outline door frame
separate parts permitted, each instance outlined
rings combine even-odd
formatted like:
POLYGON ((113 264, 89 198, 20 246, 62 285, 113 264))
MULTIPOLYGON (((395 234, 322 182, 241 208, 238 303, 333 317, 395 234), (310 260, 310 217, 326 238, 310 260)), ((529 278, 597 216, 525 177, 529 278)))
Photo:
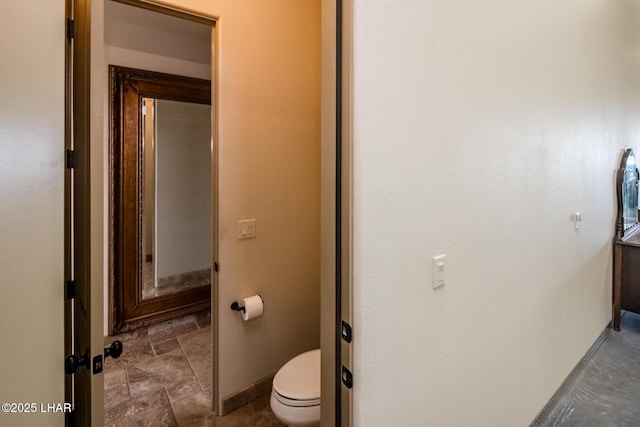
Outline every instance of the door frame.
POLYGON ((357 338, 353 317, 353 282, 352 255, 353 215, 352 202, 353 198, 352 93, 352 0, 322 0, 322 122, 321 126, 322 140, 322 198, 323 202, 322 221, 322 258, 321 321, 322 364, 322 426, 352 426, 353 420, 353 390, 342 383, 342 367, 353 373, 353 349, 352 340, 357 338), (351 327, 352 335, 348 341, 342 338, 342 321, 351 327))
MULTIPOLYGON (((353 326, 352 287, 352 228, 353 170, 351 116, 352 83, 351 58, 352 0, 320 0, 322 19, 322 53, 321 70, 322 92, 321 103, 322 165, 321 174, 323 205, 322 218, 321 303, 323 308, 321 318, 321 340, 323 351, 322 369, 323 425, 348 426, 352 424, 352 391, 341 384, 341 367, 345 366, 352 370, 352 346, 343 344, 341 336, 341 321, 345 320, 353 326)), ((92 354, 102 354, 104 323, 105 255, 109 252, 105 234, 105 171, 107 155, 105 143, 103 151, 95 150, 91 153, 90 194, 91 214, 91 342, 92 354)), ((217 19, 167 5, 160 0, 115 0, 120 2, 206 22, 213 22, 212 29, 212 115, 213 132, 212 171, 218 170, 217 138, 218 120, 217 98, 218 50, 217 19)), ((96 39, 92 36, 86 53, 91 59, 91 79, 86 88, 91 94, 90 105, 97 111, 104 111, 103 99, 106 70, 96 70, 97 64, 102 66, 102 35, 96 39), (90 54, 101 57, 94 60, 90 54)), ((99 375, 92 375, 91 396, 91 418, 95 426, 103 421, 103 378, 99 375)), ((75 0, 87 5, 89 14, 75 19, 85 19, 98 35, 104 30, 104 11, 100 10, 106 0, 75 0)), ((90 140, 104 140, 104 119, 93 114, 91 118, 90 140)), ((217 225, 218 202, 217 197, 218 179, 215 171, 211 183, 215 189, 213 204, 213 221, 217 225)), ((213 274, 212 291, 212 319, 218 298, 217 275, 213 274)), ((212 328, 212 343, 214 351, 218 346, 218 328, 212 328)), ((217 227, 214 227, 214 260, 218 260, 217 227)), ((218 396, 217 381, 212 382, 214 412, 218 396)), ((213 373, 219 372, 217 352, 213 351, 213 373)))
POLYGON ((91 122, 92 102, 91 56, 92 12, 90 0, 65 0, 66 32, 65 63, 65 146, 67 159, 65 173, 65 281, 65 311, 64 315, 65 341, 65 364, 75 356, 79 365, 74 373, 65 376, 65 401, 72 403, 73 411, 65 414, 65 425, 100 425, 103 421, 103 379, 101 375, 103 363, 103 339, 100 327, 102 323, 102 291, 96 292, 96 283, 102 283, 102 261, 99 246, 102 242, 101 221, 103 215, 101 201, 91 196, 97 194, 96 174, 100 173, 101 168, 96 166, 96 150, 91 150, 92 128, 91 122))
MULTIPOLYGON (((353 350, 352 339, 347 340, 343 339, 342 330, 342 325, 344 321, 353 328, 353 303, 352 294, 353 272, 352 256, 353 250, 353 179, 352 94, 352 0, 338 0, 336 56, 338 60, 337 75, 340 83, 336 92, 336 116, 339 121, 336 151, 340 151, 340 161, 336 167, 340 170, 339 175, 341 179, 336 188, 336 198, 340 203, 340 232, 337 245, 340 249, 336 256, 341 258, 340 268, 336 269, 336 274, 340 289, 335 293, 340 296, 336 305, 341 314, 341 320, 337 326, 336 339, 340 341, 340 353, 335 356, 340 359, 342 365, 353 371, 353 350)), ((353 389, 341 383, 341 397, 340 408, 337 412, 336 419, 339 415, 342 425, 351 426, 353 413, 352 409, 353 399, 353 389)))
POLYGON ((334 335, 335 343, 335 422, 335 426, 351 426, 353 422, 353 354, 354 324, 352 291, 353 277, 352 255, 353 251, 353 154, 352 121, 352 0, 336 0, 335 23, 335 50, 336 66, 335 97, 332 102, 335 107, 335 151, 336 155, 335 174, 336 178, 335 193, 335 214, 336 218, 335 235, 335 331, 334 335), (345 378, 345 370, 351 377, 345 378), (350 328, 348 332, 343 329, 350 328))

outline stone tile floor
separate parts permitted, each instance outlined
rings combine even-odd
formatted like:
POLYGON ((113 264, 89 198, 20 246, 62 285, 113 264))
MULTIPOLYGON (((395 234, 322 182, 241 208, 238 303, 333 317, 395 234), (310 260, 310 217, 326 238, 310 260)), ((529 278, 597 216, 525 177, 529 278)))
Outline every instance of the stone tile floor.
POLYGON ((212 361, 211 356, 211 319, 209 311, 168 321, 116 336, 105 338, 105 347, 118 338, 123 344, 123 354, 117 359, 106 358, 104 371, 105 387, 105 426, 127 427, 131 426, 224 427, 280 427, 284 425, 275 419, 270 409, 268 394, 223 417, 218 417, 211 412, 212 361))
POLYGON ((640 426, 640 315, 626 311, 622 319, 621 331, 617 332, 612 329, 606 330, 602 343, 592 355, 577 366, 561 388, 561 392, 552 398, 546 416, 537 419, 531 426, 619 427, 640 426))

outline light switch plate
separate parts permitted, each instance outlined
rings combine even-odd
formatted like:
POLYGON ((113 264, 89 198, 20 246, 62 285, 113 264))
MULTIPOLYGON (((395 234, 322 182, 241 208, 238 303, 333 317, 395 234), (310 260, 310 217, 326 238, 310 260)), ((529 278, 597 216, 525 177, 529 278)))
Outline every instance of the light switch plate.
POLYGON ((445 262, 446 256, 444 254, 433 257, 433 288, 435 289, 445 285, 445 262))
POLYGON ((248 220, 242 220, 238 221, 239 227, 238 239, 248 239, 256 237, 256 219, 250 219, 248 220))

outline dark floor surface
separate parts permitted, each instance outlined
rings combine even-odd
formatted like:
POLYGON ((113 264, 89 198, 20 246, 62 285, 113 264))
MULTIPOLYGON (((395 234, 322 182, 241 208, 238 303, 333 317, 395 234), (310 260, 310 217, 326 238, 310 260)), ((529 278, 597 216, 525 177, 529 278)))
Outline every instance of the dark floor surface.
POLYGON ((620 333, 608 328, 604 334, 602 342, 593 353, 576 367, 547 407, 546 416, 537 419, 531 426, 622 427, 640 426, 640 315, 626 311, 623 316, 620 333))

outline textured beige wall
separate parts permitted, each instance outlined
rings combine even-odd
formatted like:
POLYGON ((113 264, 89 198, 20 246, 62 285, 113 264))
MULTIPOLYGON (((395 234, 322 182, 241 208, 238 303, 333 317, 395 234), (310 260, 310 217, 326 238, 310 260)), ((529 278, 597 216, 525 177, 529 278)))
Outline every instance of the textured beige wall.
POLYGON ((612 242, 615 211, 614 173, 624 147, 640 147, 638 2, 633 1, 531 2, 438 0, 429 2, 357 1, 354 10, 354 116, 355 172, 354 311, 356 316, 354 418, 356 426, 419 425, 450 426, 527 426, 609 322, 611 313, 612 242), (432 289, 432 256, 447 254, 445 288, 432 289), (580 230, 573 230, 572 213, 581 211, 584 221, 580 230))
POLYGON ((0 69, 0 198, 0 323, 0 337, 3 349, 0 358, 0 403, 37 403, 38 413, 0 413, 0 425, 23 426, 64 426, 64 414, 40 413, 40 403, 64 403, 63 291, 64 275, 64 162, 64 1, 39 0, 28 2, 10 0, 3 3, 0 18, 0 54, 2 58, 0 69))

